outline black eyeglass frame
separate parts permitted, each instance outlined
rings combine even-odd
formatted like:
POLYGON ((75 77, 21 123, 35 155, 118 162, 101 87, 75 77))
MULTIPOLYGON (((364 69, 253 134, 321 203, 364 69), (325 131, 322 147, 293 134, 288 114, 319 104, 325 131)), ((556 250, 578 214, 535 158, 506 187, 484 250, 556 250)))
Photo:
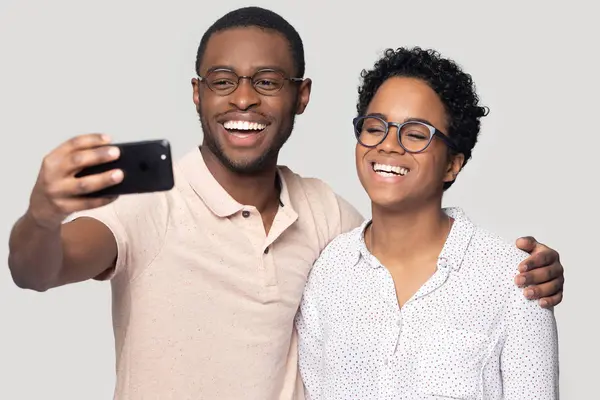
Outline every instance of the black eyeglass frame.
POLYGON ((420 153, 426 150, 431 143, 434 137, 438 137, 443 142, 451 149, 459 153, 459 150, 455 143, 446 135, 441 131, 429 124, 421 121, 411 120, 402 123, 394 122, 389 122, 379 116, 373 115, 364 115, 353 118, 353 123, 355 138, 358 142, 361 145, 368 148, 375 148, 385 141, 389 133, 391 127, 396 127, 397 131, 397 140, 399 144, 406 152, 414 154, 420 153), (424 148, 418 151, 412 151, 406 148, 402 143, 400 136, 402 127, 408 124, 419 124, 427 128, 430 133, 429 139, 424 148), (367 118, 370 119, 375 119, 381 122, 385 127, 385 132, 380 141, 373 145, 366 145, 359 139, 360 135, 360 131, 358 129, 358 124, 367 118))

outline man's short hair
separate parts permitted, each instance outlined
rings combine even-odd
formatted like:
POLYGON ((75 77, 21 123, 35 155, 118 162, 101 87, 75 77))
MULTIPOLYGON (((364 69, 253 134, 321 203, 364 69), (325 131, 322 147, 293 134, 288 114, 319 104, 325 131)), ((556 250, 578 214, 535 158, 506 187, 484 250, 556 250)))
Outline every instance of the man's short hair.
POLYGON ((198 73, 207 44, 211 36, 215 33, 235 28, 248 27, 255 27, 276 32, 281 34, 286 38, 289 43, 296 71, 294 71, 296 77, 303 77, 305 72, 305 64, 303 43, 300 36, 294 27, 280 15, 270 10, 259 7, 251 6, 253 7, 245 7, 234 10, 226 14, 213 23, 204 34, 199 45, 195 64, 196 72, 198 73))

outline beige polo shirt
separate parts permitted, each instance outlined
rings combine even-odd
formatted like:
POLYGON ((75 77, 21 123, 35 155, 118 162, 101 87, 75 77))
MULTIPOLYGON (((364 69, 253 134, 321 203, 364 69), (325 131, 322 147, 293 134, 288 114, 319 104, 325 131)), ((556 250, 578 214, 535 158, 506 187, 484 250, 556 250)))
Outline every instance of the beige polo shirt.
POLYGON ((175 164, 175 188, 169 192, 124 196, 107 206, 77 214, 96 218, 112 229, 118 245, 118 257, 115 271, 109 277, 112 286, 117 379, 114 399, 183 399, 240 400, 303 399, 303 392, 297 366, 297 349, 293 323, 309 271, 322 250, 337 235, 361 225, 363 217, 320 180, 303 178, 284 167, 279 168, 281 183, 281 204, 270 231, 267 236, 256 208, 238 203, 213 179, 197 147, 175 164))

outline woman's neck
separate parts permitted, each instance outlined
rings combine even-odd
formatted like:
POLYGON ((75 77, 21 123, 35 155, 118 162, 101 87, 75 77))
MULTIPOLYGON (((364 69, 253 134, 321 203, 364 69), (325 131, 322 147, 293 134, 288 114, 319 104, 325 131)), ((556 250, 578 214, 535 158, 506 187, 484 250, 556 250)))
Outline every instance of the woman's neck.
POLYGON ((440 201, 415 207, 409 207, 401 211, 395 210, 393 211, 374 206, 372 210, 372 222, 365 234, 365 240, 370 251, 385 265, 389 267, 396 266, 410 266, 437 259, 446 240, 453 222, 441 208, 441 198, 440 201))

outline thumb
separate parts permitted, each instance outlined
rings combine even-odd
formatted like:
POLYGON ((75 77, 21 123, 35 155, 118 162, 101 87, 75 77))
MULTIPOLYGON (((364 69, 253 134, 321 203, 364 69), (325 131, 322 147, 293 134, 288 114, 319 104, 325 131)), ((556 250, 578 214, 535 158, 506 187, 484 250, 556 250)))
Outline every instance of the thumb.
POLYGON ((530 236, 524 236, 526 237, 521 237, 516 240, 516 246, 520 249, 529 253, 531 253, 534 249, 536 247, 537 241, 534 237, 530 236))

